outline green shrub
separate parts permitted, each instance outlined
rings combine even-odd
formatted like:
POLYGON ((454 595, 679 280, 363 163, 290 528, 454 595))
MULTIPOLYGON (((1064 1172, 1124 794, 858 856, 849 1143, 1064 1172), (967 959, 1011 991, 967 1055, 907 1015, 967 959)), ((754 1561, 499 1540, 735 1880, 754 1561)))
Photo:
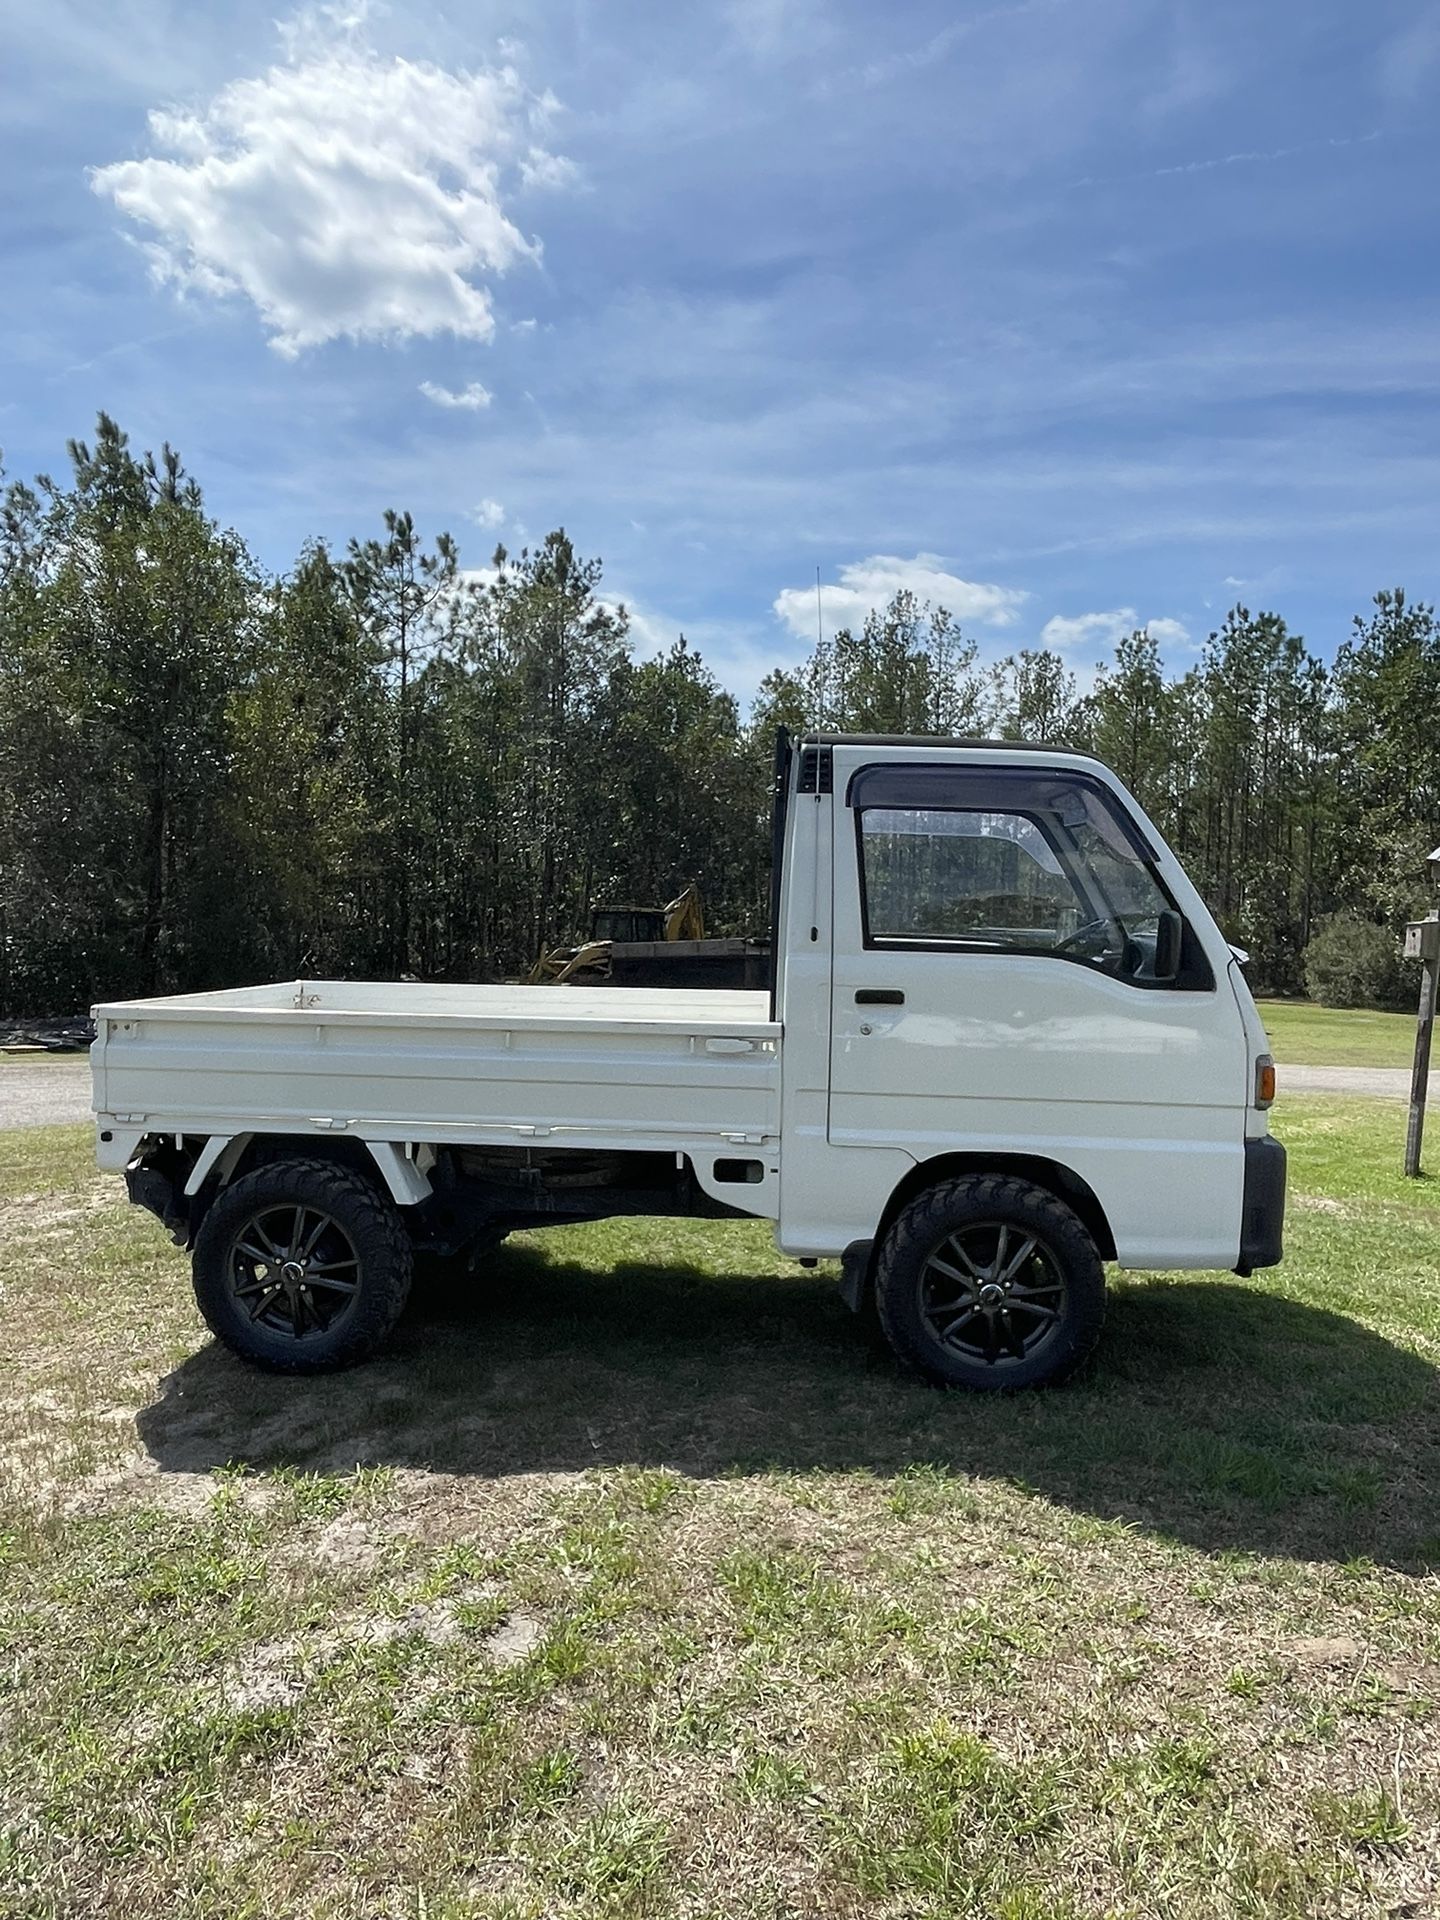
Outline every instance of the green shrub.
POLYGON ((1402 960, 1399 941, 1392 930, 1354 914, 1341 913, 1320 922, 1304 953, 1305 985, 1310 998, 1325 1006, 1340 1008, 1369 1008, 1403 1010, 1411 1004, 1418 990, 1413 967, 1402 960))

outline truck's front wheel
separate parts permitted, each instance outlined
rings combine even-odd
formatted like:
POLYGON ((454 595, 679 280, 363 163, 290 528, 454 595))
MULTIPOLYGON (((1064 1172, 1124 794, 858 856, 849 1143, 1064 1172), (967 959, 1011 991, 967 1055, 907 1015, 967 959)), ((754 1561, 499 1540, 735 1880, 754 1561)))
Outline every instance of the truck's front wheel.
POLYGON ((323 1161, 291 1160, 260 1167, 225 1190, 207 1213, 194 1247, 193 1271, 196 1300, 211 1330, 242 1359, 273 1372, 313 1373, 343 1368, 364 1359, 386 1339, 404 1307, 411 1282, 412 1249, 396 1208, 381 1190, 352 1171, 323 1161))
POLYGON ((882 1326, 897 1355, 927 1378, 942 1385, 997 1390, 1039 1386, 1063 1380, 1086 1359, 1100 1334, 1104 1308, 1104 1274, 1093 1239, 1073 1211, 1049 1191, 1009 1175, 972 1175, 949 1180, 912 1200, 896 1218, 881 1248, 876 1274, 876 1299, 882 1326))

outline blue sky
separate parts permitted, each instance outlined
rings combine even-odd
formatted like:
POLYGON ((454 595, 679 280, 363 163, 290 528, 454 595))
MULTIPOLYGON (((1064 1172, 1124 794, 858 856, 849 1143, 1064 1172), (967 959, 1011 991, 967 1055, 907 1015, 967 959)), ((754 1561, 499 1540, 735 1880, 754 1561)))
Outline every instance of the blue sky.
POLYGON ((372 532, 388 504, 455 533, 470 564, 563 522, 633 609, 642 646, 685 631, 739 694, 810 644, 819 567, 829 626, 909 583, 950 605, 990 657, 1046 639, 1086 672, 1117 629, 1148 620, 1179 667, 1230 603, 1277 607, 1327 655, 1379 585, 1437 593, 1440 9, 1411 0, 1012 0, 1012 4, 823 4, 818 0, 329 6, 282 12, 237 0, 0 0, 5 112, 0 117, 0 439, 11 474, 63 468, 63 443, 106 407, 142 446, 170 438, 265 564, 284 568, 306 536, 372 532))

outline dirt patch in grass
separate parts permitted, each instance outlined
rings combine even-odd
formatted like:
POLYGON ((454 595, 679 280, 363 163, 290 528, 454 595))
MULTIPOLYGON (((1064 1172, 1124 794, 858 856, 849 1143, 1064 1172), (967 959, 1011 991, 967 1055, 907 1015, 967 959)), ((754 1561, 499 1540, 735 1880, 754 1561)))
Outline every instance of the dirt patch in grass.
POLYGON ((1324 1194, 1300 1193, 1292 1196, 1291 1205, 1302 1211, 1322 1214, 1341 1219, 1354 1217, 1354 1208, 1333 1196, 1324 1194))

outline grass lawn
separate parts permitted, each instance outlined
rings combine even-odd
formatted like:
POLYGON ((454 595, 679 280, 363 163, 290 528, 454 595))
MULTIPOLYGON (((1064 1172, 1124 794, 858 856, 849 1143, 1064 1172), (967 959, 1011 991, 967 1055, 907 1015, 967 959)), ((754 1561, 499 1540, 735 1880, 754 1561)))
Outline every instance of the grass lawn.
POLYGON ((482 1298, 417 1305, 385 1359, 314 1384, 253 1375, 209 1344, 188 1300, 183 1256, 91 1166, 80 1130, 0 1135, 0 1914, 42 1916, 531 1917, 987 1916, 987 1920, 1430 1914, 1440 1877, 1440 1200, 1397 1174, 1403 1107, 1295 1099, 1280 1108, 1294 1183, 1288 1263, 1268 1279, 1171 1275, 1118 1281, 1099 1359, 1070 1389, 998 1402, 940 1394, 902 1378, 837 1303, 831 1278, 779 1262, 762 1227, 625 1222, 512 1240, 482 1298))
POLYGON ((1279 1064, 1364 1066, 1369 1067, 1410 1067, 1413 1060, 1416 1021, 1414 1014, 1326 1008, 1304 1001, 1263 999, 1257 1003, 1279 1064))

